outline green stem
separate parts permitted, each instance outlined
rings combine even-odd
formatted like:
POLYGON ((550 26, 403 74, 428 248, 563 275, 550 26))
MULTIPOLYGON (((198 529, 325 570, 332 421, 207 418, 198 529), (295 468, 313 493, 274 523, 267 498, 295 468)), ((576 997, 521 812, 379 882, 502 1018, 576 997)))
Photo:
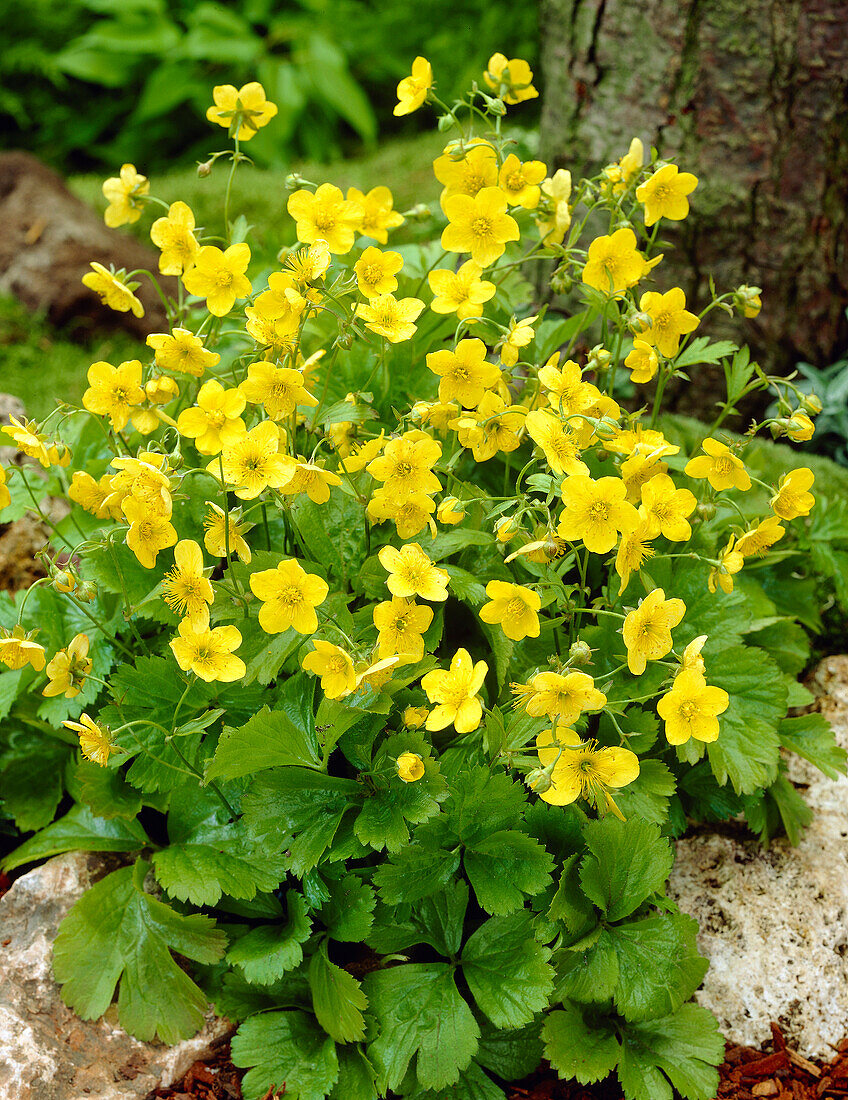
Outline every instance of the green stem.
POLYGON ((133 661, 136 655, 126 646, 110 631, 106 627, 92 612, 71 593, 65 593, 66 597, 120 650, 133 661))
POLYGON ((57 527, 45 514, 42 510, 40 505, 25 474, 24 467, 20 466, 18 469, 25 486, 28 494, 38 515, 41 520, 53 533, 60 540, 74 553, 76 549, 72 543, 59 532, 57 527))
POLYGON ((225 238, 228 246, 231 242, 231 234, 229 216, 229 211, 232 185, 238 161, 239 153, 239 140, 237 136, 234 139, 234 153, 232 157, 232 162, 226 189, 224 210, 225 232, 225 238))

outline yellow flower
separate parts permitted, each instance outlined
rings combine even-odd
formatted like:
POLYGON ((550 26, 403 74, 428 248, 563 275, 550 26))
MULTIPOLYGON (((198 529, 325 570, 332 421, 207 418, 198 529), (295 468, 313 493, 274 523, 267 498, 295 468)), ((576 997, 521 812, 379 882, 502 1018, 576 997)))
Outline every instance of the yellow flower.
POLYGON ((687 172, 680 173, 676 164, 668 164, 656 170, 651 177, 637 188, 635 198, 645 206, 645 226, 650 227, 662 217, 676 222, 685 219, 689 212, 689 204, 687 196, 694 191, 698 183, 697 177, 687 172))
POLYGON ((417 56, 412 65, 411 74, 400 81, 396 88, 398 102, 393 109, 394 116, 402 116, 415 112, 424 102, 428 92, 433 84, 433 74, 430 62, 422 56, 417 56))
POLYGON ((565 508, 559 519, 558 533, 562 538, 572 542, 580 538, 588 550, 594 553, 606 553, 616 544, 618 531, 625 532, 634 529, 638 522, 638 514, 635 508, 625 500, 626 486, 621 479, 609 476, 596 480, 584 475, 569 475, 563 480, 560 490, 565 508))
POLYGON ((398 286, 396 275, 403 266, 403 258, 398 252, 384 252, 373 246, 367 247, 354 265, 359 290, 366 298, 371 299, 393 292, 398 286))
POLYGON ((616 164, 606 166, 602 171, 613 195, 619 195, 625 191, 633 176, 637 174, 644 161, 644 149, 642 141, 638 138, 633 138, 628 151, 616 164))
POLYGON ((410 339, 414 334, 417 327, 414 323, 424 308, 424 302, 414 297, 405 298, 398 300, 390 293, 385 293, 371 299, 367 304, 361 302, 356 306, 355 314, 364 320, 368 329, 385 338, 391 343, 399 343, 410 339))
POLYGON ((697 637, 685 647, 681 661, 681 670, 694 671, 703 674, 705 670, 705 664, 701 652, 705 643, 708 639, 708 635, 702 635, 697 637))
POLYGON ((641 518, 635 528, 622 534, 615 560, 615 569, 621 579, 620 593, 624 592, 629 582, 631 574, 640 570, 644 561, 652 557, 655 552, 650 543, 651 538, 656 537, 652 533, 652 528, 647 520, 641 518))
POLYGON ((162 251, 159 258, 159 271, 167 275, 181 275, 190 268, 200 247, 194 235, 195 223, 194 214, 188 205, 180 200, 171 204, 167 216, 157 219, 150 228, 151 241, 162 251))
POLYGON ((413 493, 431 494, 439 492, 442 487, 438 478, 432 471, 432 467, 439 461, 442 451, 441 445, 425 432, 415 428, 399 438, 391 439, 385 446, 384 453, 367 464, 367 472, 377 480, 385 483, 385 489, 396 496, 403 497, 413 493))
POLYGON ((452 724, 458 733, 466 733, 477 729, 482 718, 482 706, 478 696, 488 670, 488 665, 483 661, 473 662, 469 653, 461 647, 453 657, 449 671, 435 670, 428 673, 421 679, 421 685, 431 703, 437 704, 427 717, 426 726, 427 731, 438 731, 452 724))
POLYGON ((97 294, 105 305, 118 312, 132 312, 138 319, 144 315, 143 305, 134 293, 139 283, 125 283, 125 271, 110 272, 100 263, 93 261, 89 264, 93 270, 82 277, 83 284, 97 294))
POLYGON ((691 527, 686 518, 694 511, 697 501, 694 495, 687 489, 677 489, 670 476, 664 473, 658 473, 651 477, 642 487, 641 493, 642 507, 639 512, 647 521, 651 531, 650 537, 654 538, 661 534, 671 541, 687 541, 691 536, 691 527))
POLYGON ((177 543, 174 551, 175 567, 165 575, 162 584, 164 600, 179 617, 185 617, 195 630, 207 629, 209 625, 209 608, 215 599, 210 581, 205 577, 202 552, 198 544, 192 540, 185 539, 177 543))
POLYGON ((328 699, 340 699, 351 693, 356 685, 356 675, 352 660, 346 651, 333 643, 320 639, 314 639, 314 649, 303 657, 302 664, 303 669, 321 677, 321 688, 328 699))
POLYGON ((536 222, 542 242, 548 246, 561 244, 571 224, 571 208, 569 204, 571 196, 572 180, 570 172, 565 169, 559 169, 553 176, 543 181, 541 191, 545 199, 545 206, 536 222))
POLYGON ((117 502, 122 507, 130 495, 147 509, 166 518, 170 517, 172 510, 171 484, 168 475, 167 457, 160 455, 154 455, 148 452, 140 452, 138 458, 126 457, 116 457, 111 464, 119 471, 111 477, 110 494, 105 503, 108 508, 112 508, 117 502))
POLYGON ((367 514, 372 523, 380 523, 389 520, 395 523, 398 536, 402 539, 415 538, 428 524, 434 538, 437 532, 435 524, 431 517, 436 507, 431 497, 421 492, 397 495, 388 484, 375 492, 367 505, 367 514))
POLYGON ((403 753, 397 758, 396 763, 398 777, 404 782, 408 783, 417 781, 423 777, 425 773, 425 766, 423 760, 418 754, 407 751, 403 753))
POLYGON ((517 641, 527 637, 538 637, 540 632, 538 613, 541 607, 541 600, 538 594, 523 586, 502 581, 495 580, 487 583, 486 592, 490 602, 483 605, 479 612, 481 620, 490 625, 499 624, 507 638, 517 641))
POLYGON ((306 573, 294 558, 278 563, 276 568, 253 573, 250 577, 250 589, 264 603, 259 612, 259 624, 265 632, 271 634, 280 633, 290 628, 302 634, 313 634, 317 628, 318 620, 315 608, 325 600, 329 590, 327 582, 315 575, 306 573))
POLYGON ((715 593, 719 585, 726 594, 732 593, 734 587, 733 576, 743 568, 744 558, 738 549, 734 549, 735 536, 731 535, 727 544, 719 554, 717 564, 711 569, 708 579, 708 588, 711 593, 715 593))
POLYGON ((486 391, 475 413, 466 413, 450 424, 456 428, 459 440, 463 447, 470 448, 476 462, 488 461, 500 452, 510 452, 518 448, 520 441, 519 434, 523 428, 526 411, 521 405, 508 405, 497 393, 486 391))
POLYGON ((83 633, 78 633, 66 648, 58 651, 47 665, 46 672, 48 683, 42 693, 46 698, 62 694, 67 698, 73 698, 78 695, 84 686, 86 680, 92 669, 92 660, 88 657, 89 647, 89 638, 83 633))
POLYGON ((373 188, 366 194, 355 188, 347 188, 346 199, 362 208, 362 215, 357 227, 360 234, 375 240, 382 244, 386 244, 388 239, 388 230, 398 227, 404 223, 404 216, 393 209, 393 196, 388 187, 378 186, 373 188))
POLYGON ((302 373, 298 370, 278 366, 271 362, 263 360, 252 364, 248 368, 248 378, 239 385, 240 393, 251 403, 262 404, 268 417, 273 420, 281 420, 289 416, 299 406, 316 406, 318 402, 305 387, 302 373))
POLYGON ((237 89, 232 85, 214 86, 213 91, 214 104, 207 109, 206 116, 208 121, 228 129, 230 136, 234 137, 240 142, 248 141, 277 114, 278 109, 275 104, 267 100, 263 86, 258 82, 251 82, 237 89))
POLYGON ((545 410, 534 410, 526 415, 525 424, 528 434, 543 451, 551 471, 556 475, 588 475, 588 468, 581 460, 576 436, 563 422, 545 410))
POLYGON ((800 411, 796 411, 792 415, 786 430, 786 436, 796 442, 803 442, 811 439, 815 431, 815 426, 810 417, 800 411))
POLYGON ((11 501, 11 495, 7 483, 7 471, 0 466, 0 511, 10 505, 11 501))
POLYGON ((733 297, 734 303, 741 311, 744 317, 751 318, 758 316, 762 309, 761 288, 753 286, 741 285, 737 289, 733 297))
POLYGON ((422 727, 425 723, 429 713, 427 708, 423 706, 417 707, 409 706, 404 709, 402 717, 403 724, 408 728, 417 729, 422 727))
POLYGON ((379 561, 388 572, 387 586, 394 597, 410 598, 415 596, 438 603, 447 599, 448 573, 434 565, 418 543, 409 543, 398 549, 388 545, 381 548, 378 554, 379 561))
POLYGON ((651 453, 645 454, 638 450, 622 462, 620 469, 620 474, 627 487, 627 501, 638 505, 641 500, 641 492, 644 485, 657 475, 667 473, 668 465, 660 460, 651 453))
POLYGON ((280 487, 280 492, 286 495, 296 495, 305 492, 315 504, 324 504, 330 499, 330 487, 341 485, 341 478, 336 474, 325 469, 320 464, 307 462, 303 456, 299 456, 292 467, 292 475, 290 480, 280 487))
POLYGON ((84 757, 102 767, 106 767, 110 755, 115 749, 108 726, 95 723, 87 713, 82 713, 79 721, 66 720, 61 724, 79 735, 80 749, 84 757))
POLYGON ((229 625, 211 628, 197 627, 188 619, 183 619, 178 626, 178 636, 168 643, 182 671, 191 671, 204 681, 232 682, 243 678, 246 673, 245 663, 233 653, 242 642, 242 635, 235 626, 229 625))
POLYGON ((44 647, 32 639, 37 631, 27 632, 18 624, 11 630, 0 628, 0 661, 14 671, 30 665, 38 672, 44 668, 46 659, 44 647))
POLYGON ((785 529, 780 523, 779 517, 775 515, 766 518, 758 523, 756 527, 747 531, 737 539, 735 549, 744 556, 764 556, 768 549, 783 537, 785 529))
POLYGON ((538 317, 536 315, 517 321, 513 317, 500 345, 500 358, 504 366, 513 367, 518 361, 520 349, 527 346, 533 339, 535 335, 533 326, 538 317))
POLYGON ((85 510, 98 518, 102 519, 109 515, 114 519, 120 519, 122 514, 118 503, 111 507, 107 506, 107 500, 112 494, 111 475, 103 475, 97 482, 91 475, 84 471, 74 471, 68 493, 69 499, 78 504, 85 510))
POLYGON ((583 380, 581 368, 574 360, 567 360, 560 369, 559 364, 560 352, 555 352, 538 372, 539 379, 541 386, 546 392, 549 405, 563 415, 585 412, 600 393, 595 386, 583 380))
MULTIPOLYGON (((234 487, 235 495, 241 499, 253 500, 268 487, 280 488, 290 480, 293 469, 292 458, 279 453, 280 431, 273 421, 263 421, 223 450, 220 457, 225 483, 234 487)), ((207 468, 215 477, 220 475, 219 459, 214 459, 207 468)))
POLYGON ((440 378, 439 389, 439 401, 445 403, 456 401, 469 408, 476 407, 481 401, 486 390, 495 387, 501 379, 501 372, 498 366, 486 360, 487 348, 480 339, 465 339, 460 341, 454 350, 444 349, 426 354, 427 367, 440 378))
POLYGON ((625 365, 631 372, 631 381, 635 383, 645 383, 649 381, 656 375, 658 368, 658 360, 656 352, 651 344, 637 336, 633 343, 633 349, 625 358, 625 365))
MULTIPOLYGON (((285 261, 285 266, 290 272, 297 286, 305 287, 318 282, 323 279, 331 263, 331 253, 326 241, 318 239, 305 248, 298 249, 289 253, 285 261)), ((351 192, 355 189, 349 189, 348 198, 352 198, 351 192)), ((382 190, 375 187, 375 191, 382 190)))
POLYGON ((660 430, 645 428, 638 424, 633 428, 619 430, 613 438, 605 441, 606 449, 615 453, 633 455, 642 455, 657 459, 664 456, 677 454, 681 448, 668 442, 660 430))
POLYGON ((240 414, 244 411, 246 400, 244 393, 238 388, 227 390, 216 380, 209 380, 202 385, 197 396, 197 405, 180 412, 177 422, 177 428, 182 435, 194 439, 196 448, 201 454, 212 455, 231 447, 246 435, 246 426, 240 414))
POLYGON ((702 673, 693 669, 686 669, 676 676, 672 688, 658 701, 657 710, 665 725, 665 735, 671 745, 682 745, 692 738, 704 742, 714 742, 719 736, 719 720, 717 716, 727 710, 729 703, 729 694, 721 688, 707 685, 702 673))
POLYGON ((606 696, 595 687, 593 678, 577 670, 565 673, 545 672, 535 675, 529 684, 523 687, 521 701, 528 715, 535 717, 546 715, 565 725, 573 723, 583 711, 596 711, 606 705, 606 696))
POLYGON ((243 562, 249 563, 252 557, 250 548, 242 536, 252 525, 241 524, 230 513, 226 517, 222 508, 213 502, 207 502, 210 510, 204 518, 204 544, 208 552, 218 558, 225 558, 228 544, 230 555, 237 554, 243 562))
POLYGON ((220 360, 220 355, 204 348, 202 340, 186 329, 174 328, 171 334, 156 333, 148 336, 145 343, 155 351, 155 362, 158 367, 177 373, 182 373, 200 378, 206 369, 217 365, 220 360))
POLYGON ((373 622, 378 631, 378 651, 380 659, 397 655, 415 662, 424 656, 424 643, 423 634, 433 621, 433 611, 430 607, 416 604, 413 600, 395 597, 390 600, 376 605, 373 611, 373 622))
POLYGON ((164 405, 169 403, 175 398, 179 396, 180 390, 176 380, 166 375, 158 375, 150 378, 144 385, 145 396, 152 405, 164 405))
POLYGON ((496 293, 495 283, 480 279, 482 268, 472 260, 467 260, 456 272, 448 269, 438 269, 428 274, 428 282, 431 290, 435 296, 430 307, 434 312, 441 314, 456 313, 459 320, 482 316, 484 303, 490 300, 496 293))
POLYGON ((119 176, 106 179, 102 186, 102 193, 109 202, 104 214, 105 224, 112 229, 139 221, 150 187, 149 180, 137 172, 133 164, 127 163, 121 166, 119 176))
POLYGON ((151 570, 155 565, 157 556, 160 551, 176 544, 177 540, 176 530, 165 516, 154 510, 134 496, 128 496, 122 503, 122 510, 130 526, 126 536, 126 544, 133 552, 142 566, 151 570))
POLYGON ((623 638, 627 648, 628 668, 633 675, 642 675, 649 660, 659 660, 672 650, 671 630, 681 622, 686 610, 684 602, 676 597, 666 600, 664 590, 658 587, 642 600, 638 607, 626 616, 622 630, 623 638))
POLYGON ((348 473, 357 473, 364 469, 372 460, 378 456, 386 441, 382 430, 380 436, 354 444, 350 452, 340 463, 341 467, 348 473))
POLYGON ((648 262, 636 246, 636 236, 632 229, 622 228, 611 235, 598 237, 589 244, 587 260, 582 273, 582 281, 605 294, 616 295, 633 286, 659 261, 660 257, 648 262))
POLYGON ((516 206, 531 210, 538 206, 541 195, 540 185, 547 173, 546 165, 540 161, 530 161, 522 163, 515 154, 509 154, 504 161, 498 176, 498 184, 507 197, 509 205, 516 206))
POLYGON ((201 247, 196 254, 194 267, 183 275, 183 283, 190 294, 206 298, 207 309, 216 317, 224 316, 231 311, 237 298, 249 296, 252 292, 252 286, 245 274, 250 260, 250 247, 245 243, 238 243, 230 246, 224 251, 214 246, 208 245, 201 247))
POLYGON ((526 60, 516 58, 509 60, 502 53, 495 53, 490 58, 484 75, 484 79, 489 88, 495 91, 508 104, 517 104, 538 96, 538 91, 532 86, 533 74, 526 60))
POLYGON ((681 336, 693 332, 698 326, 700 322, 697 316, 686 310, 684 290, 677 288, 673 288, 664 294, 651 291, 644 293, 640 300, 640 310, 650 316, 653 325, 641 335, 644 341, 657 347, 660 353, 668 358, 677 354, 681 336))
POLYGON ((361 223, 364 211, 358 202, 346 200, 338 187, 326 183, 319 186, 314 193, 304 189, 294 192, 289 198, 287 204, 288 213, 295 219, 298 240, 310 245, 317 241, 324 241, 331 253, 340 255, 349 252, 355 241, 357 226, 361 223))
POLYGON ((507 544, 517 533, 520 529, 519 525, 515 517, 502 517, 495 522, 495 532, 498 543, 507 544))
POLYGON ((433 170, 437 180, 445 186, 439 199, 444 210, 447 198, 458 194, 474 197, 484 188, 496 187, 498 182, 497 154, 493 146, 486 142, 477 141, 474 145, 457 147, 449 146, 443 155, 434 161, 433 170))
POLYGON ((638 777, 640 769, 638 757, 628 749, 616 747, 598 748, 597 741, 582 742, 573 729, 557 728, 558 747, 552 728, 539 734, 536 741, 540 762, 545 768, 552 767, 550 789, 539 792, 541 799, 553 805, 569 805, 581 797, 600 811, 607 808, 620 818, 621 814, 611 796, 609 788, 618 789, 631 783, 638 777))
POLYGON ((776 516, 786 521, 809 515, 815 503, 815 498, 809 491, 814 481, 814 473, 808 468, 797 468, 780 477, 777 493, 771 498, 770 504, 776 516))
POLYGON ((88 411, 100 416, 108 415, 112 428, 116 431, 123 431, 129 419, 131 408, 142 403, 144 399, 144 391, 141 386, 142 366, 138 359, 121 363, 117 368, 107 362, 99 361, 90 366, 87 373, 89 387, 83 395, 83 405, 88 411))
POLYGON ((473 260, 482 267, 487 267, 504 254, 507 241, 519 241, 520 235, 517 223, 506 211, 508 203, 505 195, 498 187, 484 187, 475 197, 457 194, 445 199, 444 207, 449 223, 442 234, 441 243, 443 250, 451 252, 470 252, 473 260))
POLYGON ((437 507, 436 514, 438 522, 446 526, 460 524, 465 517, 466 513, 465 505, 454 497, 447 497, 442 500, 437 507))
POLYGON ((751 480, 745 469, 741 459, 732 454, 728 446, 708 436, 702 443, 702 448, 707 454, 690 459, 685 468, 685 475, 698 479, 706 478, 713 489, 721 491, 732 488, 747 490, 751 488, 751 480))

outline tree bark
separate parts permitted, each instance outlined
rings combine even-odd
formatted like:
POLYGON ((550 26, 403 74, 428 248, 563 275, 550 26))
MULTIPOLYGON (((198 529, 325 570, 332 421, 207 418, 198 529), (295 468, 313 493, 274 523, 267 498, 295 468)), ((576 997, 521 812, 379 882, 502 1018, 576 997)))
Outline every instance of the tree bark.
POLYGON ((767 370, 787 371, 800 359, 822 366, 832 362, 848 343, 845 309, 848 302, 848 2, 844 0, 583 0, 542 0, 542 68, 545 80, 541 130, 542 157, 553 167, 592 173, 622 155, 635 135, 700 178, 689 218, 681 224, 662 222, 661 235, 677 245, 655 272, 661 286, 680 285, 698 309, 706 302, 710 273, 721 292, 745 283, 763 287, 763 311, 754 322, 726 322, 732 335, 749 343, 767 370))

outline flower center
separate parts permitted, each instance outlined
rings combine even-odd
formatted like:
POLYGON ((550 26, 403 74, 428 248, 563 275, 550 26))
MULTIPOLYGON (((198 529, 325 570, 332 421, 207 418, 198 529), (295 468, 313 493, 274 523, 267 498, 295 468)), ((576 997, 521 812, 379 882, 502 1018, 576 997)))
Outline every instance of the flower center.
POLYGON ((589 508, 589 513, 592 520, 596 522, 604 522, 608 521, 609 515, 609 505, 603 501, 594 501, 589 508))
POLYGON ((314 217, 314 223, 317 229, 323 232, 331 230, 335 227, 336 223, 335 215, 331 211, 322 210, 317 212, 314 217))
POLYGON ((301 589, 297 585, 291 584, 286 586, 282 589, 278 598, 281 602, 291 606, 302 602, 303 598, 301 589))
POLYGON ((471 222, 471 231, 474 236, 478 238, 489 237, 492 233, 492 227, 491 220, 484 216, 479 216, 471 222))

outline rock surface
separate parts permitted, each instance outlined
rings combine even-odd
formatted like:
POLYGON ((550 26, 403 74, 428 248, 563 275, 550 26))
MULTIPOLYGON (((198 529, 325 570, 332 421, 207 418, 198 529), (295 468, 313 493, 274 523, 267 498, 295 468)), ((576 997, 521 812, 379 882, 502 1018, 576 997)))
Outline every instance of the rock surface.
MULTIPOLYGON (((764 850, 755 842, 715 834, 682 839, 668 889, 682 910, 699 920, 699 948, 710 960, 710 970, 696 1000, 716 1014, 721 1030, 731 1042, 757 1047, 770 1038, 769 1022, 778 1021, 791 1045, 808 1057, 832 1058, 834 1046, 844 1038, 848 1019, 848 777, 832 781, 797 757, 789 758, 789 778, 800 787, 816 815, 797 848, 780 839, 764 850)), ((817 668, 810 686, 819 696, 818 707, 831 723, 840 744, 848 749, 848 655, 826 658, 817 668)))
POLYGON ((214 1040, 228 1033, 231 1026, 223 1020, 211 1016, 198 1036, 170 1048, 158 1043, 142 1043, 132 1038, 106 1015, 98 1021, 81 1021, 64 1004, 52 975, 52 945, 59 923, 75 901, 92 884, 120 865, 119 857, 72 852, 53 859, 18 879, 0 902, 0 941, 3 945, 3 964, 0 973, 0 1096, 5 1100, 140 1100, 159 1084, 169 1085, 183 1075, 195 1060, 207 1056, 214 1040))

